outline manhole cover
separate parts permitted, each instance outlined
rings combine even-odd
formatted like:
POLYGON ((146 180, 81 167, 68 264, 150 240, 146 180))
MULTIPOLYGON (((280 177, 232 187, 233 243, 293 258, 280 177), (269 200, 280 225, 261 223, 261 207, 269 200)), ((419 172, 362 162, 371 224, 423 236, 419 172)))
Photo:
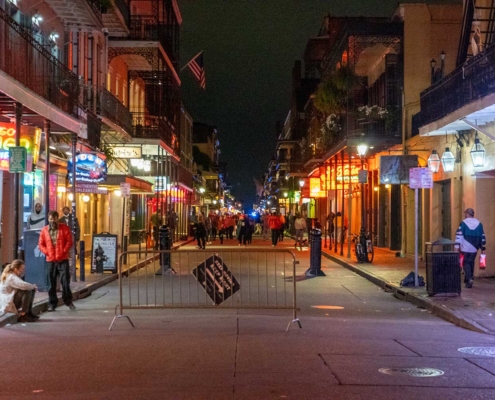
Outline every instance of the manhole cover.
POLYGON ((474 355, 491 357, 495 357, 495 347, 467 347, 463 348, 459 348, 458 351, 464 353, 474 355))
POLYGON ((443 375, 444 373, 443 371, 431 368, 381 368, 378 372, 389 375, 405 375, 413 377, 434 377, 443 375))

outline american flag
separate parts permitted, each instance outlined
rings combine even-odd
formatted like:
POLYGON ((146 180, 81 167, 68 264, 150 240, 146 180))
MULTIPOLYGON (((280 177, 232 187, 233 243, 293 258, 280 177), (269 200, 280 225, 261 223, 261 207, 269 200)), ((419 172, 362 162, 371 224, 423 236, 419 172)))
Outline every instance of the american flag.
POLYGON ((201 52, 189 61, 187 65, 195 77, 198 81, 202 89, 205 89, 206 86, 205 73, 203 65, 203 52, 201 52))

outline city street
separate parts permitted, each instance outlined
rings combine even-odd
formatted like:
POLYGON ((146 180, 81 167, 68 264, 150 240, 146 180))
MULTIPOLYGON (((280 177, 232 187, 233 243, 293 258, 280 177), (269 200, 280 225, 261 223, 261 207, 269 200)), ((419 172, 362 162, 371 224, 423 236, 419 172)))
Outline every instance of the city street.
MULTIPOLYGON (((321 260, 326 277, 307 279, 303 275, 309 264, 309 249, 295 250, 293 240, 287 238, 275 248, 293 250, 297 260, 297 286, 299 314, 302 330, 294 323, 287 334, 285 329, 292 316, 290 310, 222 309, 125 310, 135 324, 135 329, 123 318, 117 320, 112 331, 108 330, 118 299, 118 283, 114 282, 95 291, 91 296, 76 302, 77 310, 71 311, 62 306, 54 313, 43 313, 38 323, 16 324, 0 329, 2 347, 0 385, 0 399, 362 399, 491 399, 495 397, 495 361, 493 357, 469 354, 458 350, 467 347, 495 348, 493 336, 465 330, 432 315, 427 311, 397 299, 363 278, 326 259, 321 260)), ((261 250, 271 250, 270 242, 256 237, 241 256, 244 262, 261 250)), ((223 246, 207 246, 205 254, 209 256, 215 251, 238 250, 237 241, 227 241, 223 246)), ((178 251, 193 251, 196 244, 192 243, 178 251)), ((239 295, 246 290, 241 281, 239 295)))

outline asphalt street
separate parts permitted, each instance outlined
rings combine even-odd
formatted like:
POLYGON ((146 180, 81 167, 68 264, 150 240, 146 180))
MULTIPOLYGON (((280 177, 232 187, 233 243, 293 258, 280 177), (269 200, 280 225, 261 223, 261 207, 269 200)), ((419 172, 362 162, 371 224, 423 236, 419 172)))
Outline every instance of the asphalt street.
MULTIPOLYGON (((294 250, 292 240, 286 240, 275 249, 286 248, 294 252, 297 260, 297 297, 302 330, 294 323, 287 334, 285 330, 292 317, 290 310, 214 308, 125 310, 135 325, 134 329, 124 317, 117 320, 112 330, 108 330, 119 300, 119 287, 116 281, 95 291, 91 296, 76 302, 77 310, 71 311, 62 307, 55 312, 42 314, 39 322, 13 325, 0 329, 1 352, 0 399, 341 399, 495 399, 495 337, 462 329, 432 315, 427 311, 397 299, 363 278, 327 260, 322 260, 325 277, 306 279, 303 272, 309 267, 309 250, 294 250)), ((271 249, 269 242, 257 239, 238 256, 248 265, 264 250, 271 249)), ((238 251, 237 243, 231 241, 221 247, 208 246, 204 256, 220 250, 238 251)), ((270 262, 279 264, 277 274, 289 282, 293 279, 285 261, 270 262)), ((183 247, 184 256, 203 253, 191 245, 183 247)), ((122 283, 137 281, 133 274, 122 283)), ((242 279, 240 293, 246 291, 242 279)))

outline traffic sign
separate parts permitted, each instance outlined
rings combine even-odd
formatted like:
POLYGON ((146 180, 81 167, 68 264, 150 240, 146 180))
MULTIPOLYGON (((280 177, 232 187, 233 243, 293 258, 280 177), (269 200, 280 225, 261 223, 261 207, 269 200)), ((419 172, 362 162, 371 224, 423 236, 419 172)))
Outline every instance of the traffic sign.
POLYGON ((423 167, 418 168, 410 168, 409 173, 409 187, 412 189, 429 189, 433 188, 433 176, 432 172, 429 168, 423 167))
POLYGON ((120 185, 121 195, 124 197, 129 197, 130 195, 130 183, 121 182, 120 185))
POLYGON ((14 173, 18 173, 27 172, 27 149, 22 146, 14 146, 9 148, 9 172, 14 173))
POLYGON ((213 255, 196 267, 192 272, 192 273, 206 291, 208 295, 213 301, 216 306, 220 304, 235 293, 240 290, 240 285, 229 269, 227 267, 220 257, 213 255))

